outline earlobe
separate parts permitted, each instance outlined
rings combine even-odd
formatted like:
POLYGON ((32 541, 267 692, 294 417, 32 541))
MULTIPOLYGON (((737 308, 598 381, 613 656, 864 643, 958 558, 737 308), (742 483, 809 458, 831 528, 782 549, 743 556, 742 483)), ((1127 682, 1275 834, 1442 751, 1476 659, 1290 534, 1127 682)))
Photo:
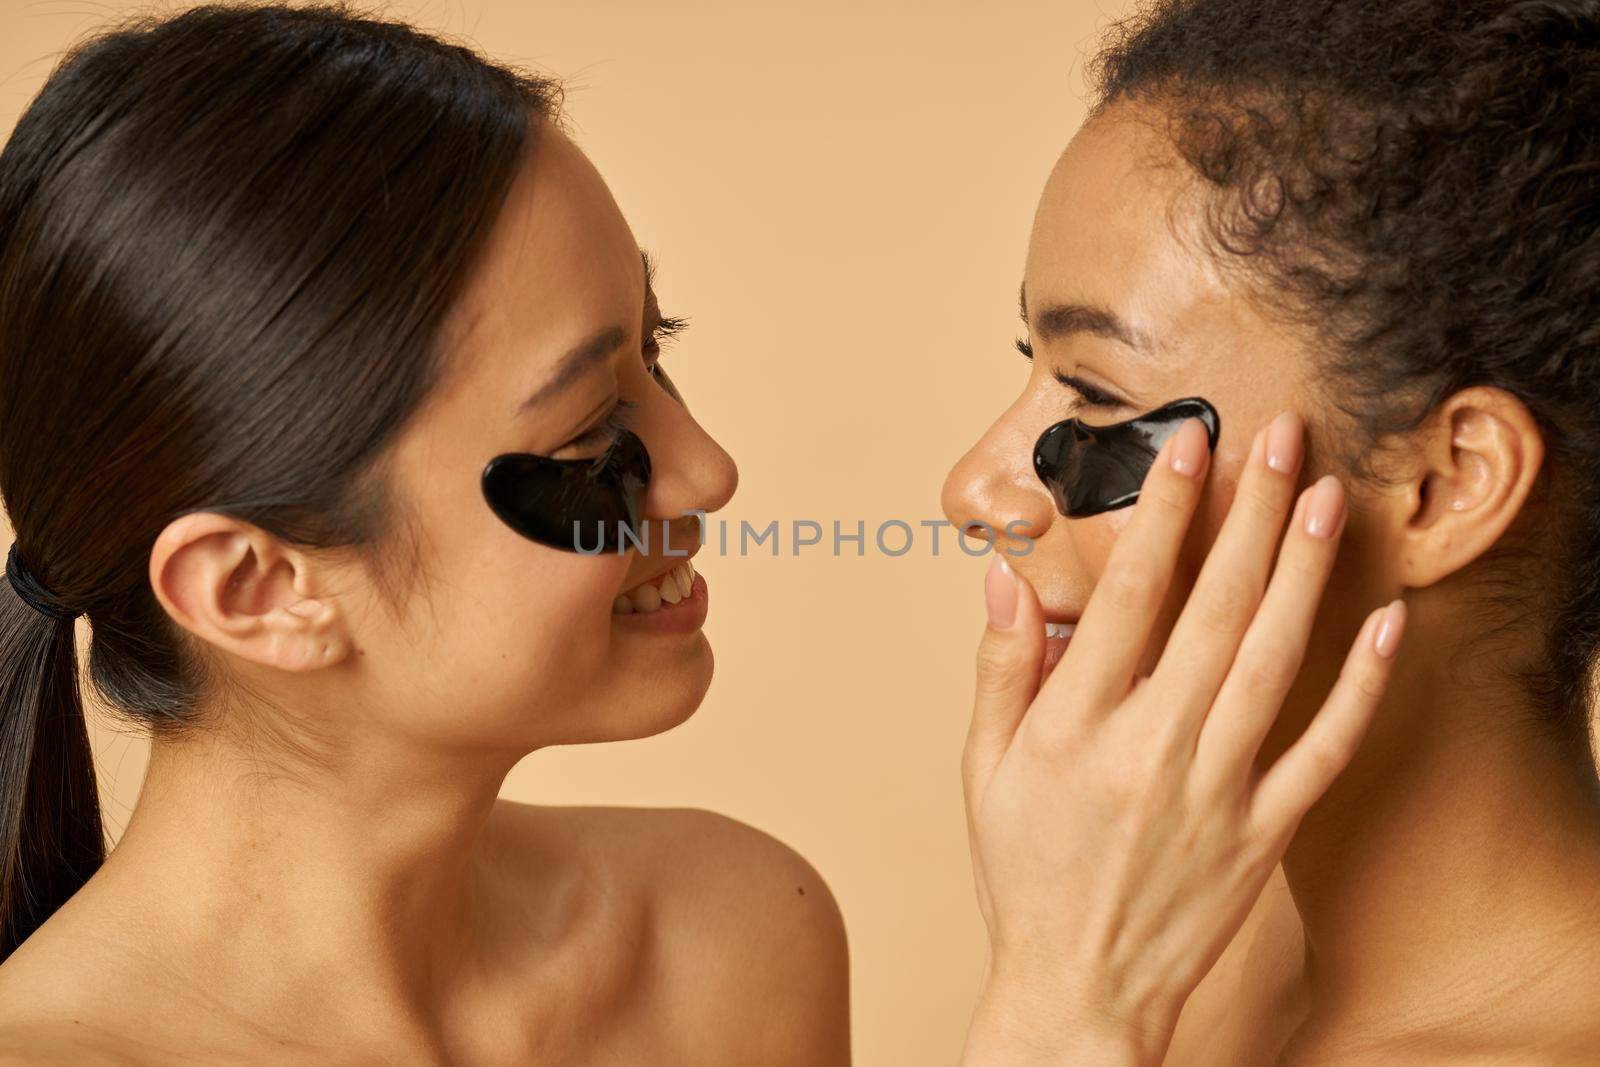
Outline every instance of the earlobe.
POLYGON ((1543 437, 1536 420, 1523 402, 1505 390, 1492 387, 1474 387, 1458 392, 1441 403, 1425 425, 1415 432, 1420 461, 1405 488, 1400 580, 1408 588, 1429 586, 1469 565, 1503 537, 1523 511, 1543 464, 1543 437))
POLYGON ((191 513, 173 521, 158 537, 151 554, 149 577, 156 597, 174 621, 209 644, 247 660, 283 670, 301 672, 332 665, 347 655, 351 641, 336 601, 308 594, 306 562, 283 550, 275 538, 248 524, 216 513, 191 513))

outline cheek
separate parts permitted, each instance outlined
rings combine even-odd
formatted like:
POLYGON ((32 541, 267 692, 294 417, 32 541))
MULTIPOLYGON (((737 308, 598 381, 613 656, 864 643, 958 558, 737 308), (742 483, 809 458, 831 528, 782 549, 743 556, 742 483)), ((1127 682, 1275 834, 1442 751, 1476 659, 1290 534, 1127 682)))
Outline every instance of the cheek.
POLYGON ((1085 518, 1070 520, 1055 516, 1045 537, 1033 543, 1032 551, 1018 563, 1019 568, 1033 585, 1047 613, 1082 611, 1105 570, 1112 548, 1131 515, 1130 508, 1085 518))
MULTIPOLYGON (((1186 596, 1193 584, 1206 553, 1220 529, 1234 492, 1235 483, 1231 474, 1207 486, 1185 533, 1172 579, 1171 590, 1186 596)), ((1134 506, 1120 509, 1073 522, 1071 526, 1072 551, 1081 567, 1097 581, 1105 573, 1113 547, 1131 523, 1135 514, 1134 506)))
POLYGON ((610 632, 611 606, 631 557, 608 553, 592 557, 556 551, 541 552, 543 566, 523 574, 501 574, 484 591, 485 642, 509 661, 519 652, 529 663, 536 659, 552 663, 551 678, 573 673, 584 663, 603 660, 610 632))
POLYGON ((535 558, 516 552, 523 565, 477 571, 475 585, 453 591, 455 626, 445 626, 446 613, 440 610, 430 673, 449 687, 453 712, 464 725, 468 721, 489 734, 521 734, 538 721, 576 705, 605 672, 611 634, 609 609, 629 559, 611 554, 589 557, 552 550, 537 550, 535 558))
MULTIPOLYGON (((1168 639, 1193 589, 1206 554, 1226 513, 1228 500, 1217 501, 1209 491, 1202 498, 1185 533, 1161 609, 1152 625, 1148 642, 1139 670, 1146 675, 1153 673, 1168 639)), ((1114 544, 1132 522, 1135 508, 1129 507, 1081 521, 1074 532, 1082 563, 1096 584, 1105 573, 1114 544)))
POLYGON ((1134 512, 1133 507, 1126 507, 1077 521, 1073 525, 1073 538, 1079 557, 1088 572, 1097 583, 1106 570, 1113 547, 1132 519, 1134 512))

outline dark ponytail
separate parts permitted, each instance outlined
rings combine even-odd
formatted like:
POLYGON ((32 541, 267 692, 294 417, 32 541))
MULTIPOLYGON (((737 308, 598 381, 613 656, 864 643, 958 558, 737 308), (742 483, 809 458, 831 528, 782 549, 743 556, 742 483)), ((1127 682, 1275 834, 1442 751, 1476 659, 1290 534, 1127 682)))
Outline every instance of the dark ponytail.
POLYGON ((0 940, 0 958, 4 958, 96 870, 104 857, 104 844, 93 759, 79 688, 74 621, 44 614, 28 604, 7 584, 0 588, 0 764, 0 940))
MULTIPOLYGON (((0 156, 0 491, 32 575, 88 620, 88 676, 106 703, 162 740, 199 727, 232 695, 217 661, 161 610, 147 579, 151 544, 174 518, 200 509, 232 516, 299 548, 356 551, 391 609, 419 575, 407 521, 386 474, 389 448, 447 370, 446 321, 545 119, 557 118, 559 89, 550 81, 487 61, 472 50, 336 3, 296 6, 227 3, 129 20, 71 48, 22 117, 0 156)), ((74 625, 42 614, 11 589, 0 589, 0 957, 2 961, 99 867, 104 848, 75 656, 74 625)))

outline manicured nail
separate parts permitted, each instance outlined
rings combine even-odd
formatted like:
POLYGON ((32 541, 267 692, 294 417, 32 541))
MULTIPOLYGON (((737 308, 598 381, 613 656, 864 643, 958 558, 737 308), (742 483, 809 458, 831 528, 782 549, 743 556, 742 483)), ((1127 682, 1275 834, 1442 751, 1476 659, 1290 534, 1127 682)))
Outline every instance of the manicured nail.
POLYGON ((1003 630, 1011 628, 1015 620, 1018 600, 1018 588, 1016 578, 1002 551, 997 549, 994 553, 985 579, 985 593, 989 624, 994 628, 1003 630))
POLYGON ((1173 470, 1192 477, 1198 474, 1209 453, 1208 434, 1204 424, 1198 418, 1189 418, 1184 421, 1174 435, 1173 447, 1170 459, 1173 470))
POLYGON ((1311 536, 1327 539, 1332 538, 1344 514, 1344 496, 1340 482, 1335 475, 1329 474, 1323 476, 1312 488, 1306 508, 1305 529, 1311 536))
POLYGON ((1385 658, 1392 658, 1398 648, 1407 616, 1405 602, 1397 598, 1386 607, 1374 642, 1375 652, 1385 658))
POLYGON ((1294 412, 1286 411, 1281 413, 1273 420, 1268 429, 1266 450, 1268 466, 1282 473, 1292 473, 1298 468, 1302 453, 1302 427, 1298 417, 1294 412))

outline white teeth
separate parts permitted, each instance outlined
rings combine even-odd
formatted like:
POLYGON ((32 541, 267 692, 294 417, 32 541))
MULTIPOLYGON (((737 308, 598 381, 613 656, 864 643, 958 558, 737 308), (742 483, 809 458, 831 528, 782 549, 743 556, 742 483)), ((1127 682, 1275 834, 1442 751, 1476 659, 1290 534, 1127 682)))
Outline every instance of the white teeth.
POLYGON ((613 603, 613 614, 648 613, 658 610, 663 604, 675 604, 690 596, 692 592, 695 573, 691 564, 687 560, 652 583, 619 595, 613 603))
POLYGON ((634 591, 631 596, 636 611, 643 613, 652 613, 660 608, 662 600, 659 590, 654 585, 646 585, 634 591))
POLYGON ((1059 623, 1045 622, 1045 638, 1063 638, 1068 637, 1075 631, 1076 623, 1059 623))

